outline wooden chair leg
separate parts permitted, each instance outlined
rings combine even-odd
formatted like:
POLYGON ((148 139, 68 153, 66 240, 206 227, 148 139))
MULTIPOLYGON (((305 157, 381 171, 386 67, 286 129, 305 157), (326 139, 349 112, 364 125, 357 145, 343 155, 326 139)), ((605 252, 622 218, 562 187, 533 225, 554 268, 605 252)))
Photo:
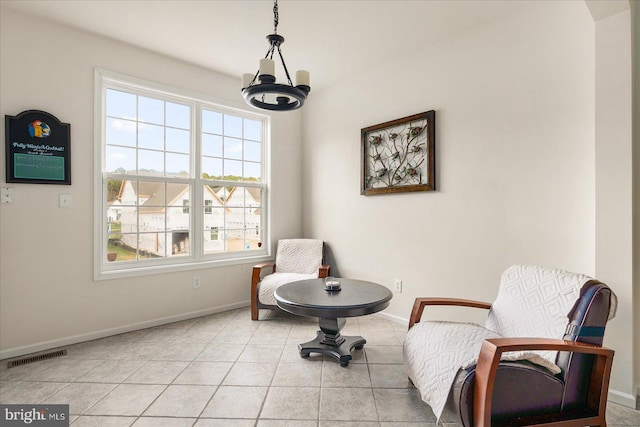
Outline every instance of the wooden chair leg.
POLYGON ((251 320, 258 320, 259 315, 258 298, 258 286, 260 279, 261 269, 269 265, 265 264, 263 264, 253 267, 250 292, 251 308, 251 320))
POLYGON ((251 300, 251 319, 255 321, 256 320, 258 320, 259 314, 259 310, 257 302, 257 295, 252 295, 251 300))

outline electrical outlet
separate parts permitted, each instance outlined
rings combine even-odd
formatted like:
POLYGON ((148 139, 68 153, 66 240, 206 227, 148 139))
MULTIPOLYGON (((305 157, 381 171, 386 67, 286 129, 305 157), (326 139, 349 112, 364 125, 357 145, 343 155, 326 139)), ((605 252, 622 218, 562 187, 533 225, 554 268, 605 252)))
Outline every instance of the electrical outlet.
POLYGON ((12 187, 3 187, 1 188, 0 189, 0 203, 5 204, 9 204, 14 203, 15 195, 15 189, 12 187))
POLYGON ((395 279, 394 284, 394 286, 395 292, 400 293, 402 293, 402 280, 398 279, 395 279))
POLYGON ((200 277, 196 276, 193 279, 193 288, 195 289, 200 288, 201 284, 200 281, 200 277))

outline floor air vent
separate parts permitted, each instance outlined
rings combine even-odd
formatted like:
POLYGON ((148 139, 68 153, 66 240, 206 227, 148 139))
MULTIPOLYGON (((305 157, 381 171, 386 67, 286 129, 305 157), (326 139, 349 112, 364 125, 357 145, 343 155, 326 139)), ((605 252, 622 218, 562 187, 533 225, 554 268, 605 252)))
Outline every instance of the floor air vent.
POLYGON ((66 355, 68 350, 64 349, 62 350, 58 350, 46 353, 43 353, 15 360, 8 362, 8 368, 10 368, 27 364, 49 359, 66 355))

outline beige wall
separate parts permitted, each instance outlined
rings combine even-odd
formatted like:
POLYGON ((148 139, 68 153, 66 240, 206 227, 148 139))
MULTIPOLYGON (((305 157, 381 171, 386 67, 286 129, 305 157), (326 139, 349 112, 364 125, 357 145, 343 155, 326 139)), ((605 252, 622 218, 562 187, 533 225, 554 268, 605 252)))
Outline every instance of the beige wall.
MULTIPOLYGON (((239 79, 223 75, 120 43, 19 14, 3 8, 1 15, 0 115, 14 115, 28 109, 44 109, 71 125, 72 186, 11 184, 15 189, 15 204, 0 205, 0 358, 74 341, 200 313, 248 304, 250 264, 97 282, 93 281, 94 197, 93 187, 94 141, 94 71, 97 67, 203 94, 244 108, 239 89, 239 79), (61 192, 72 194, 72 209, 58 209, 58 196, 61 192), (201 288, 192 290, 192 277, 201 276, 201 288)), ((274 238, 299 236, 301 232, 301 183, 301 114, 297 112, 273 117, 272 183, 272 234, 274 238)), ((5 186, 4 153, 0 154, 1 175, 5 186)))
MULTIPOLYGON (((374 280, 393 289, 393 279, 403 279, 403 293, 395 293, 386 315, 407 320, 415 296, 451 296, 492 301, 496 293, 500 272, 513 263, 538 264, 596 275, 596 101, 595 82, 596 54, 594 22, 584 2, 540 2, 526 5, 507 20, 492 22, 418 51, 383 59, 380 65, 343 83, 314 94, 303 114, 304 168, 303 218, 305 235, 327 240, 340 275, 374 280), (428 110, 436 109, 437 192, 359 196, 360 128, 428 110)), ((612 387, 629 397, 632 374, 630 299, 611 329, 623 329, 626 340, 615 338, 615 349, 624 356, 616 363, 612 387)), ((619 195, 624 208, 630 204, 630 176, 620 177, 625 193, 619 195)), ((626 295, 630 285, 626 275, 622 283, 612 282, 612 287, 626 295)), ((461 318, 475 321, 482 316, 464 313, 461 318)), ((631 251, 628 245, 621 249, 628 260, 631 251)), ((612 147, 612 156, 625 155, 612 147)))
POLYGON ((605 345, 616 349, 612 380, 619 399, 635 399, 633 368, 633 283, 632 236, 632 100, 630 11, 622 12, 596 21, 596 55, 595 78, 596 107, 595 111, 596 131, 596 277, 610 285, 620 299, 617 314, 607 330, 605 345))
MULTIPOLYGON (((274 118, 272 217, 274 239, 303 234, 327 240, 336 273, 373 280, 391 287, 395 278, 404 280, 404 292, 395 295, 387 314, 398 319, 407 319, 413 298, 420 295, 466 297, 490 301, 495 297, 499 273, 512 263, 542 264, 597 275, 608 264, 596 255, 603 252, 602 226, 622 232, 626 224, 612 225, 602 211, 608 190, 595 190, 607 180, 622 184, 622 193, 613 199, 628 224, 630 212, 627 149, 607 148, 594 115, 607 112, 599 102, 595 70, 606 65, 597 50, 624 37, 624 17, 613 17, 595 26, 583 2, 530 3, 509 19, 475 28, 417 52, 399 52, 398 58, 383 58, 379 66, 332 87, 314 93, 302 112, 274 118), (437 192, 363 197, 359 195, 360 128, 430 109, 437 110, 437 192), (621 171, 598 153, 602 150, 624 159, 621 171), (602 33, 614 40, 595 38, 602 33)), ((99 282, 93 281, 93 69, 98 67, 202 93, 241 106, 237 79, 122 44, 1 9, 0 115, 13 115, 30 108, 47 110, 72 125, 73 186, 16 185, 16 203, 0 206, 0 358, 186 316, 246 304, 250 264, 99 282), (73 194, 72 209, 58 209, 58 194, 73 194), (193 275, 203 278, 200 290, 190 288, 193 275)), ((617 352, 612 388, 629 395, 634 359, 636 384, 640 383, 640 342, 634 355, 632 340, 640 330, 640 217, 640 186, 635 186, 635 283, 627 270, 609 282, 618 293, 635 298, 635 308, 627 298, 613 326, 622 332, 606 338, 617 352)), ((635 174, 640 174, 638 50, 635 46, 635 174)), ((4 183, 4 151, 0 150, 0 180, 4 183)), ((629 260, 628 243, 623 234, 622 258, 629 260)), ((478 320, 482 316, 463 313, 463 319, 478 320)), ((640 39, 638 24, 633 33, 640 39)))

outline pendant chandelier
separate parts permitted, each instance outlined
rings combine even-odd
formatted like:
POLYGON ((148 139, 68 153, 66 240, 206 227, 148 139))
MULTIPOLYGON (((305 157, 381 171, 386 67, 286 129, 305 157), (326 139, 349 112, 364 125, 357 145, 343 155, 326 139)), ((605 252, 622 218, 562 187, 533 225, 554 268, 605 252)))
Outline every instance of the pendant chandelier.
POLYGON ((242 76, 242 93, 247 103, 256 108, 274 111, 290 111, 302 107, 310 90, 309 81, 309 72, 305 70, 296 71, 296 85, 294 86, 284 60, 280 47, 284 42, 284 37, 276 33, 279 19, 277 0, 274 0, 274 32, 266 36, 269 46, 267 53, 264 58, 260 60, 259 70, 254 74, 247 73, 242 76), (277 83, 275 75, 275 62, 272 55, 277 51, 289 84, 277 83))

